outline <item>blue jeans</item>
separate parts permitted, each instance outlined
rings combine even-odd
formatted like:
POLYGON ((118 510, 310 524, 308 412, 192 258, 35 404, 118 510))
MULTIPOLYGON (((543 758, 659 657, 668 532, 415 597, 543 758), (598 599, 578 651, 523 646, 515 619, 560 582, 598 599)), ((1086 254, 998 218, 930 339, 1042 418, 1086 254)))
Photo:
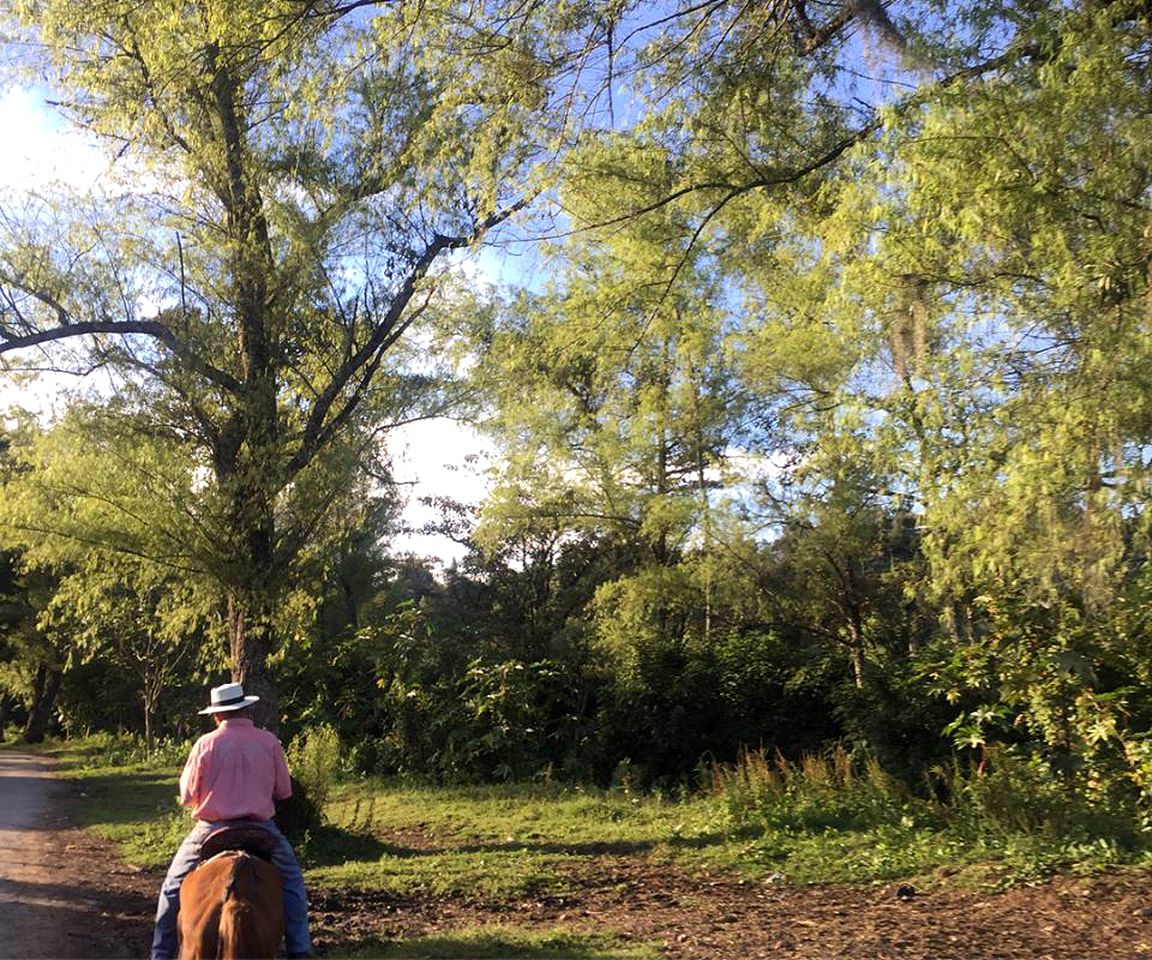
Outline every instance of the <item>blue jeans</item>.
POLYGON ((302 873, 292 847, 273 821, 237 821, 197 822, 181 844, 173 858, 159 895, 151 960, 173 960, 178 954, 177 925, 180 887, 185 877, 198 864, 202 843, 213 830, 227 826, 260 826, 270 831, 277 840, 271 860, 282 875, 286 945, 288 954, 308 954, 312 950, 307 911, 308 907, 302 873))

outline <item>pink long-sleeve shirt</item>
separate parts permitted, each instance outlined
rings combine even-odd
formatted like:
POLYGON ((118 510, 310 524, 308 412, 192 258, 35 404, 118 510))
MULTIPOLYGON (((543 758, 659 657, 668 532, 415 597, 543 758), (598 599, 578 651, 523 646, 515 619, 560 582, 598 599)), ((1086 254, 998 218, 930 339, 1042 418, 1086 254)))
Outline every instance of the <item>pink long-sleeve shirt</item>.
POLYGON ((206 821, 241 819, 270 820, 275 814, 274 800, 291 796, 291 782, 283 748, 274 734, 256 727, 250 719, 235 718, 224 721, 213 731, 201 737, 193 746, 180 777, 180 804, 191 807, 195 819, 206 821))

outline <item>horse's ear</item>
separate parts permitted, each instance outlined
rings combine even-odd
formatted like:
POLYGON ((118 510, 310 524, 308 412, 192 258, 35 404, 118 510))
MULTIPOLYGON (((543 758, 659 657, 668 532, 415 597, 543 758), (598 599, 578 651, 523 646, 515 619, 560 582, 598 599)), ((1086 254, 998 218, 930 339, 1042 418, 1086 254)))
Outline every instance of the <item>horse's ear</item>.
POLYGON ((316 830, 321 826, 322 820, 319 808, 308 795, 304 787, 296 778, 291 777, 292 795, 285 800, 275 800, 276 809, 275 818, 278 827, 294 847, 302 842, 307 832, 316 830))

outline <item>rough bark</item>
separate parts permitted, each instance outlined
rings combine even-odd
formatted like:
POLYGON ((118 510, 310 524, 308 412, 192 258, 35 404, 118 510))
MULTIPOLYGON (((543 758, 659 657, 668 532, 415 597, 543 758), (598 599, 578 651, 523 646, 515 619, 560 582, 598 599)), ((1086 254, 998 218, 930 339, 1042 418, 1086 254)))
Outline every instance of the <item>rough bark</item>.
POLYGON ((46 737, 62 679, 62 671, 42 666, 37 674, 35 689, 35 700, 29 716, 24 736, 25 741, 29 743, 41 743, 46 737))
POLYGON ((257 724, 274 731, 278 729, 278 697, 275 683, 268 669, 267 661, 273 647, 273 632, 270 597, 261 597, 249 592, 245 595, 234 593, 228 599, 228 634, 232 667, 232 679, 243 684, 246 694, 254 694, 261 698, 252 713, 257 724))
POLYGON ((273 319, 267 281, 274 271, 267 221, 260 191, 249 175, 246 124, 241 112, 238 82, 211 46, 207 52, 213 100, 226 169, 216 189, 226 211, 226 229, 234 241, 231 281, 239 325, 239 346, 242 368, 242 385, 234 400, 238 403, 230 422, 237 429, 229 437, 228 449, 217 450, 216 459, 220 481, 232 489, 231 523, 235 554, 231 567, 236 575, 228 596, 228 632, 233 678, 244 685, 246 692, 262 697, 255 712, 258 722, 274 728, 278 722, 276 690, 266 664, 273 647, 272 613, 276 596, 275 521, 272 507, 279 481, 272 471, 279 439, 275 365, 272 359, 273 319))

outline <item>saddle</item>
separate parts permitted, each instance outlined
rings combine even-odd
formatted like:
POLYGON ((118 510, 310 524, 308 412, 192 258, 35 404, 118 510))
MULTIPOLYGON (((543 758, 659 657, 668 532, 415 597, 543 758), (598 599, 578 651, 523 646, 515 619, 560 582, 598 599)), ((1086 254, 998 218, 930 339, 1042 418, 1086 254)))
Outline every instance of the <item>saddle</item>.
POLYGON ((222 853, 230 851, 243 851, 266 861, 271 862, 276 843, 275 837, 266 829, 256 826, 231 826, 217 829, 208 835, 201 847, 200 862, 205 862, 222 853))

